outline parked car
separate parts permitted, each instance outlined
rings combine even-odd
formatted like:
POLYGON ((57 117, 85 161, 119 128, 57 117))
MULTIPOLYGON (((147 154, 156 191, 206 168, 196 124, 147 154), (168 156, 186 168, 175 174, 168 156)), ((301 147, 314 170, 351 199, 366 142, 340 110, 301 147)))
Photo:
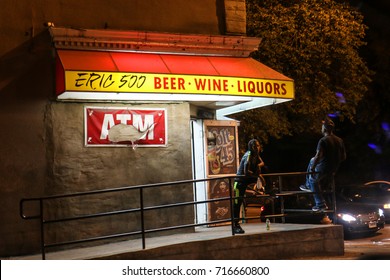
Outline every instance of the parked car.
POLYGON ((390 222, 390 181, 372 181, 364 184, 358 184, 338 187, 337 192, 352 199, 354 201, 365 205, 369 205, 378 208, 382 209, 385 217, 386 222, 390 222))
POLYGON ((349 237, 359 234, 365 234, 374 233, 381 229, 383 229, 385 224, 385 217, 382 209, 376 206, 369 205, 360 202, 356 202, 353 198, 337 193, 336 196, 336 215, 329 215, 335 217, 334 223, 343 225, 344 230, 344 234, 349 237))

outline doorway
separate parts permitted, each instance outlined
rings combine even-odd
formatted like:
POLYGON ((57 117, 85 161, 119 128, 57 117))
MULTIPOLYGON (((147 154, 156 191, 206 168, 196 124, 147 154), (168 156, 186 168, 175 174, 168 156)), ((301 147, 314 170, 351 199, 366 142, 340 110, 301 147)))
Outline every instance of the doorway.
MULTIPOLYGON (((192 158, 192 172, 194 180, 198 179, 202 179, 206 178, 205 153, 205 144, 204 139, 203 120, 201 119, 193 119, 190 126, 191 130, 191 136, 192 158)), ((207 199, 207 182, 200 182, 194 183, 194 201, 203 201, 207 199)), ((203 223, 207 222, 207 207, 206 203, 204 203, 195 205, 195 223, 203 223)))

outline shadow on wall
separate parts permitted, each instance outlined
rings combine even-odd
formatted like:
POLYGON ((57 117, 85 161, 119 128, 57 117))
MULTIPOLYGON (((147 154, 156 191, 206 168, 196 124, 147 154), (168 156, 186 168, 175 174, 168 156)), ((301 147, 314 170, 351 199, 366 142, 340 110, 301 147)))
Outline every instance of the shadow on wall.
POLYGON ((19 202, 22 197, 30 197, 42 195, 46 184, 47 173, 46 143, 45 112, 48 101, 53 93, 54 80, 52 68, 52 56, 50 38, 48 32, 42 32, 35 37, 2 56, 0 60, 0 94, 1 98, 0 109, 0 127, 4 133, 1 138, 0 153, 0 178, 1 183, 0 194, 0 218, 1 222, 0 233, 1 239, 0 256, 7 256, 33 252, 39 250, 39 226, 34 222, 23 222, 19 215, 19 202))
POLYGON ((0 95, 8 100, 15 100, 20 104, 20 98, 31 100, 41 97, 49 98, 49 96, 41 87, 45 85, 40 81, 47 81, 51 78, 52 68, 52 49, 50 36, 48 31, 44 31, 35 37, 27 41, 23 44, 0 57, 0 95))

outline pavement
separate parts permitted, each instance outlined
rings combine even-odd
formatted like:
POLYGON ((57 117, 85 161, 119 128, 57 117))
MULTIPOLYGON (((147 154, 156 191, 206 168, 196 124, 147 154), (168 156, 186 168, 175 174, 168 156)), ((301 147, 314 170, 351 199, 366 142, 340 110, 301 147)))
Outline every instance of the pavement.
MULTIPOLYGON (((237 250, 231 255, 239 256, 237 252, 249 251, 252 247, 256 252, 256 246, 261 249, 269 248, 274 251, 281 250, 280 254, 273 255, 270 259, 277 259, 284 255, 288 259, 355 259, 360 256, 355 253, 343 253, 344 248, 335 248, 331 253, 324 253, 324 244, 331 244, 338 243, 344 245, 344 241, 337 237, 336 243, 332 240, 338 235, 334 230, 339 230, 338 226, 330 225, 290 224, 273 223, 270 230, 266 229, 265 223, 248 223, 241 225, 246 234, 232 236, 231 226, 201 227, 195 228, 195 232, 191 233, 177 234, 146 238, 146 249, 142 249, 142 239, 135 239, 101 245, 50 252, 46 253, 46 260, 77 260, 100 259, 141 259, 157 257, 161 256, 162 248, 164 253, 170 250, 166 248, 171 248, 172 256, 164 256, 168 259, 203 259, 202 252, 207 251, 207 256, 215 259, 224 258, 229 250, 237 250), (318 255, 315 250, 307 253, 309 249, 318 246, 318 255), (241 247, 233 240, 240 240, 241 247), (287 252, 297 252, 291 256, 287 252), (326 236, 330 236, 330 240, 326 240, 326 236), (302 248, 307 248, 303 251, 298 251, 302 248), (214 250, 220 253, 209 252, 214 250), (181 251, 179 256, 177 250, 181 251), (304 252, 302 256, 300 252, 304 252)), ((42 259, 41 253, 32 255, 9 257, 8 260, 38 260, 42 259)), ((262 259, 262 255, 255 255, 252 251, 251 255, 241 255, 240 259, 262 259)))

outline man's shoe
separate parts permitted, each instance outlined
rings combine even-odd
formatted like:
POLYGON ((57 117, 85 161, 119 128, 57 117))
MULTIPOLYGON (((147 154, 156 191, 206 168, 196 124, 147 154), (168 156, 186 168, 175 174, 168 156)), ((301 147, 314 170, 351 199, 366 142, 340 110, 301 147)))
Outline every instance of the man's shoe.
POLYGON ((322 223, 320 224, 331 224, 332 222, 332 221, 329 217, 328 215, 325 215, 320 222, 322 223))
POLYGON ((300 188, 300 190, 308 192, 311 192, 311 189, 305 185, 302 185, 298 188, 300 188))
POLYGON ((316 212, 320 212, 324 211, 328 209, 327 205, 317 205, 319 206, 315 205, 317 206, 312 207, 312 211, 316 212))
POLYGON ((245 232, 241 227, 239 224, 235 224, 237 225, 234 225, 233 230, 235 234, 244 234, 245 232))

